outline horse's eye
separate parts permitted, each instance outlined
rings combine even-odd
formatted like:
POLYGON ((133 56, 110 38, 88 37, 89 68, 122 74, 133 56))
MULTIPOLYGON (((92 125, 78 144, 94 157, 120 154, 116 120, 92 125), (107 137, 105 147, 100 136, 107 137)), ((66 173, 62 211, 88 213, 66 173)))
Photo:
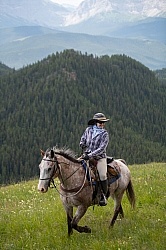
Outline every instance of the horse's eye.
POLYGON ((48 168, 48 172, 52 171, 51 170, 51 168, 48 168))

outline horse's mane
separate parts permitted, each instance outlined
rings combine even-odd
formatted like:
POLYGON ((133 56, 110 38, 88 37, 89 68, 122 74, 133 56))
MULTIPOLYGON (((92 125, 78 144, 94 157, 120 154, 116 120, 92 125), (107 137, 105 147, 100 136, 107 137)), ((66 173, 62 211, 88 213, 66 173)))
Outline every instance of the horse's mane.
POLYGON ((69 148, 65 147, 61 148, 59 148, 56 146, 55 146, 52 148, 55 154, 58 154, 62 156, 75 163, 76 163, 80 162, 76 159, 76 153, 69 148))

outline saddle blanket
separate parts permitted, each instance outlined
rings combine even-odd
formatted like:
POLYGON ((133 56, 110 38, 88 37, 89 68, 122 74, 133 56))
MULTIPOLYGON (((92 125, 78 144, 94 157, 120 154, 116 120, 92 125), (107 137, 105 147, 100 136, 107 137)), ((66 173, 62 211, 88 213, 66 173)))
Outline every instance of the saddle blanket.
POLYGON ((121 175, 120 172, 120 168, 116 161, 114 159, 111 163, 107 164, 107 166, 108 180, 109 184, 115 183, 114 182, 118 179, 119 179, 121 175))

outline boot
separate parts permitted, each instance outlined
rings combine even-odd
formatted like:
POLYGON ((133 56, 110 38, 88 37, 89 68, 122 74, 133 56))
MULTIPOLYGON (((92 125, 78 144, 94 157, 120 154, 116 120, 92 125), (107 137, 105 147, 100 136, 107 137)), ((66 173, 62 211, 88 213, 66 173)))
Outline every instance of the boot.
POLYGON ((106 196, 108 189, 108 181, 106 180, 102 181, 100 181, 102 190, 103 192, 101 195, 101 200, 100 198, 99 205, 102 206, 106 206, 107 204, 106 196))

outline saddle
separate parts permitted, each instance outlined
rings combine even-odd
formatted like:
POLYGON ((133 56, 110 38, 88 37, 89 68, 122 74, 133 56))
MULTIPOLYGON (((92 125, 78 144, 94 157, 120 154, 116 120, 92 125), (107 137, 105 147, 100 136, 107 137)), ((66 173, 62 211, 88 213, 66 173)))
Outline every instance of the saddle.
MULTIPOLYGON (((92 200, 94 203, 95 205, 95 200, 97 199, 99 203, 99 198, 101 194, 101 186, 98 174, 97 167, 97 160, 93 158, 90 158, 89 161, 89 167, 87 166, 87 162, 83 160, 81 160, 83 168, 87 173, 87 180, 91 183, 93 187, 93 191, 92 200)), ((106 196, 106 198, 108 198, 110 194, 109 192, 109 188, 111 184, 115 182, 116 180, 120 178, 121 174, 120 173, 120 168, 117 163, 113 158, 114 157, 107 157, 107 170, 108 188, 108 193, 106 196)))
MULTIPOLYGON (((111 179, 115 179, 113 180, 116 181, 116 176, 118 180, 119 176, 120 178, 120 168, 117 163, 118 162, 114 161, 113 157, 107 157, 107 168, 108 182, 109 184, 113 183, 111 180, 111 179), (109 182, 111 181, 111 183, 109 182)), ((96 160, 93 158, 89 160, 89 165, 94 174, 96 178, 94 179, 97 179, 97 160, 96 160)))
POLYGON ((116 176, 120 174, 121 171, 119 166, 116 161, 114 161, 113 157, 107 157, 107 173, 108 173, 112 176, 116 176))
MULTIPOLYGON (((98 174, 97 167, 97 160, 96 160, 93 158, 92 157, 89 161, 89 165, 90 173, 87 174, 87 180, 91 175, 91 182, 93 187, 93 191, 92 200, 94 203, 95 205, 95 200, 97 200, 98 205, 99 203, 99 202, 102 190, 101 191, 101 186, 98 174)), ((115 182, 120 176, 120 169, 116 161, 111 157, 107 157, 107 170, 108 188, 108 192, 106 196, 106 198, 108 198, 110 194, 109 188, 111 184, 115 182)), ((90 179, 89 180, 90 182, 90 179)))

